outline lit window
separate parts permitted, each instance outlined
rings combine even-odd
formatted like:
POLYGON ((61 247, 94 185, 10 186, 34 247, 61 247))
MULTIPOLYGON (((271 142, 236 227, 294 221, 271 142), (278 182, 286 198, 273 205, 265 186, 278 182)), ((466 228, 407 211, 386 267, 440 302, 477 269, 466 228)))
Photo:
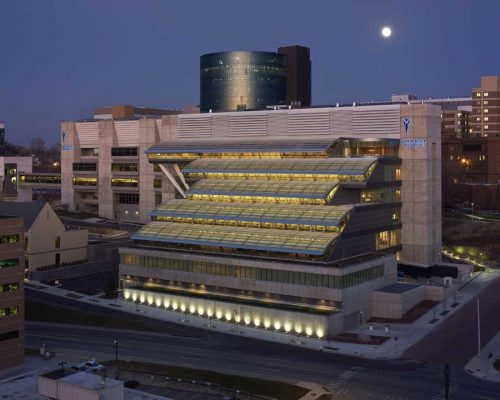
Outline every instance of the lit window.
POLYGON ((451 162, 452 161, 453 161, 454 158, 452 154, 450 157, 451 162))
POLYGON ((483 103, 484 105, 488 105, 488 100, 484 100, 483 103))
POLYGON ((485 96, 483 97, 488 97, 489 95, 488 91, 487 93, 486 91, 483 95, 485 96))
POLYGON ((484 117, 484 121, 489 121, 489 117, 484 117))
POLYGON ((489 126, 488 125, 484 125, 484 129, 487 130, 489 129, 489 126))
POLYGON ((476 95, 476 97, 481 97, 481 93, 479 92, 477 92, 476 95))
POLYGON ((472 133, 473 131, 473 129, 471 128, 469 128, 469 133, 472 133))
POLYGON ((484 113, 488 113, 490 111, 488 109, 484 109, 484 113))
POLYGON ((480 121, 480 117, 477 117, 476 120, 479 121, 480 121))

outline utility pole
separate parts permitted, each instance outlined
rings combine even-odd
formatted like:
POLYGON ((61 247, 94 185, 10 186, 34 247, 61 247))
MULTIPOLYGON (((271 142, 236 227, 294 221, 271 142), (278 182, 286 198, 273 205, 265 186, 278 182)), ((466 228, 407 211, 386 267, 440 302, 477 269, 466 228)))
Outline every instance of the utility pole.
POLYGON ((480 320, 480 306, 479 299, 477 299, 477 342, 478 352, 477 356, 480 357, 481 351, 481 339, 480 320))
POLYGON ((443 375, 444 373, 444 398, 445 400, 449 400, 449 396, 450 376, 450 368, 448 364, 446 364, 444 368, 443 375))

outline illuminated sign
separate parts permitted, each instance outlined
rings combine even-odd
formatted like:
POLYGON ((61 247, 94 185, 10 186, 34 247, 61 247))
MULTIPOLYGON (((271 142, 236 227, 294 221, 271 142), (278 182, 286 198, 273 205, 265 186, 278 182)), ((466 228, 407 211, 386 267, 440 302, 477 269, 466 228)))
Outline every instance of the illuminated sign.
POLYGON ((427 140, 423 138, 415 138, 411 139, 401 139, 401 145, 406 148, 424 148, 426 145, 427 140))
POLYGON ((74 146, 72 145, 63 145, 62 148, 63 151, 69 151, 74 150, 74 146))

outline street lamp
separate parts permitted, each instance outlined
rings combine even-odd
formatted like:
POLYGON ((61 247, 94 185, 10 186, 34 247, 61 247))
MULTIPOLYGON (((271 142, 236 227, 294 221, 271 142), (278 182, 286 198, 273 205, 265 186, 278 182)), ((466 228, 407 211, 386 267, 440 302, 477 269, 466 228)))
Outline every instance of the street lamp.
POLYGON ((118 379, 118 373, 119 368, 118 363, 118 340, 115 339, 113 343, 115 348, 115 360, 116 376, 117 381, 118 379))

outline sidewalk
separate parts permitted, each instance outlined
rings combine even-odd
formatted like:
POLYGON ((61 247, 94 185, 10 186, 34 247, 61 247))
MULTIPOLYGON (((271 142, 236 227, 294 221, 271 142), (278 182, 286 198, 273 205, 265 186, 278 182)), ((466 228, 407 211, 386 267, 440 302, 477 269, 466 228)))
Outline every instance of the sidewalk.
POLYGON ((483 347, 479 356, 473 357, 465 367, 465 370, 473 376, 500 383, 500 371, 496 370, 493 364, 497 359, 500 359, 500 331, 488 344, 483 347))
POLYGON ((316 350, 370 359, 391 359, 398 358, 411 346, 420 340, 479 293, 496 278, 500 277, 500 271, 489 271, 476 274, 458 290, 455 306, 448 304, 444 313, 444 304, 439 304, 411 324, 395 324, 389 325, 389 332, 385 332, 386 324, 364 324, 351 332, 367 336, 371 334, 390 338, 382 345, 363 345, 302 337, 298 337, 292 334, 288 334, 255 328, 241 324, 229 323, 188 314, 160 309, 152 305, 136 304, 122 300, 99 299, 94 296, 87 296, 31 281, 31 288, 56 295, 68 297, 79 301, 134 314, 139 313, 143 316, 218 332, 264 340, 316 350), (374 328, 370 331, 370 325, 374 328))

